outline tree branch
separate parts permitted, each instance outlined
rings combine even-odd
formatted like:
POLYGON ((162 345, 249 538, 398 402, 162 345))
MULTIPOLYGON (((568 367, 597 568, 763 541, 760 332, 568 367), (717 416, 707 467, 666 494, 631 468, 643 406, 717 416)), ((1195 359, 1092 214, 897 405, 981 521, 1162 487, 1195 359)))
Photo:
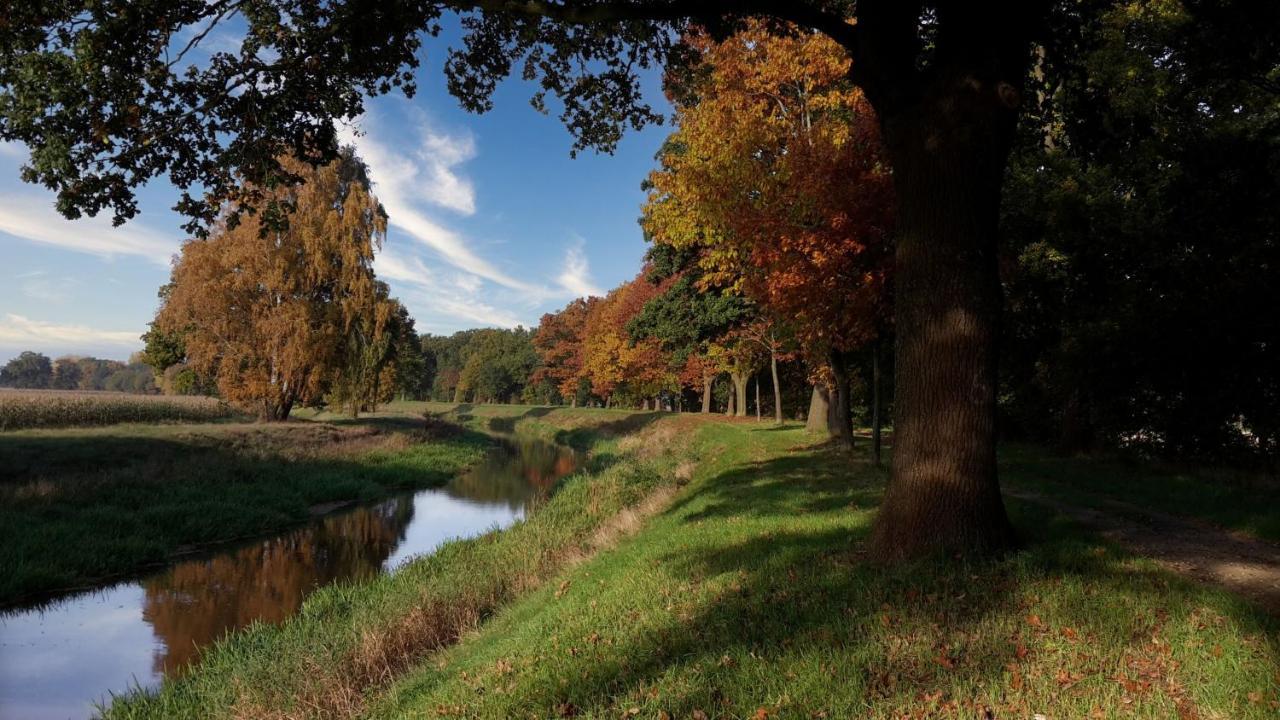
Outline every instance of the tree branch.
POLYGON ((541 17, 569 24, 584 24, 633 21, 672 21, 681 20, 708 21, 726 17, 768 16, 825 33, 853 54, 857 46, 857 28, 843 16, 820 9, 808 3, 791 0, 717 0, 629 2, 614 0, 586 3, 554 2, 550 0, 442 0, 441 5, 457 11, 478 11, 530 17, 541 17))

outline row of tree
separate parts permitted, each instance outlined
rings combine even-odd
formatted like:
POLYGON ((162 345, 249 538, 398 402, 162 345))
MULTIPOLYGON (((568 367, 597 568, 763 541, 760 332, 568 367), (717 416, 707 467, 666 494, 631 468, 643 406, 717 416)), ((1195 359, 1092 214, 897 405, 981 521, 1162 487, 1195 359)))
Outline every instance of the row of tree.
POLYGON ((0 370, 0 387, 27 389, 43 389, 128 392, 142 394, 159 392, 152 370, 140 354, 134 354, 127 362, 83 356, 68 355, 52 360, 45 354, 26 350, 8 361, 0 370))

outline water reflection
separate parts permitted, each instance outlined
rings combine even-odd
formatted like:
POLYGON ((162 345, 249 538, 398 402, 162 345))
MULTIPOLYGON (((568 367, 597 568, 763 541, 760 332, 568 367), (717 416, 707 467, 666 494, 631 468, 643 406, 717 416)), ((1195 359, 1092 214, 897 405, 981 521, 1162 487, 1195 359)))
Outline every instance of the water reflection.
POLYGON ((92 703, 137 685, 154 686, 167 674, 179 672, 199 657, 201 650, 230 631, 257 621, 277 623, 295 613, 309 593, 332 582, 364 580, 436 548, 446 540, 479 534, 515 522, 562 477, 575 469, 576 457, 569 451, 546 443, 514 442, 444 488, 398 497, 322 519, 304 528, 208 557, 184 561, 139 582, 126 582, 65 598, 47 606, 0 617, 0 718, 81 718, 90 715, 92 703))
POLYGON ((339 580, 359 580, 374 576, 402 539, 413 517, 413 499, 409 495, 325 519, 311 527, 204 560, 184 562, 143 582, 145 596, 141 619, 152 625, 161 647, 157 650, 153 670, 161 675, 181 669, 200 656, 200 650, 229 631, 259 620, 276 624, 294 613, 312 590, 339 580))

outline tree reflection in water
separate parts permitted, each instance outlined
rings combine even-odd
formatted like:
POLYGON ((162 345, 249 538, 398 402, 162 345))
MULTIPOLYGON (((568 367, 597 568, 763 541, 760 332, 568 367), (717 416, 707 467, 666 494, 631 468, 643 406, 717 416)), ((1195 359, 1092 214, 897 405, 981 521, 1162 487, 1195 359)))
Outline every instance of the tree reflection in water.
POLYGON ((384 562, 402 540, 414 513, 412 495, 407 495, 330 517, 308 527, 210 558, 184 562, 145 581, 143 617, 152 627, 161 644, 154 657, 154 670, 165 675, 180 671, 199 657, 202 649, 228 632, 259 620, 276 624, 295 613, 310 592, 335 581, 368 579, 378 574, 384 562))
POLYGON ((577 468, 578 457, 571 449, 549 443, 521 438, 511 438, 503 451, 493 453, 472 470, 450 482, 446 489, 450 496, 487 503, 507 503, 513 510, 526 510, 532 502, 546 497, 559 479, 571 473, 577 468))

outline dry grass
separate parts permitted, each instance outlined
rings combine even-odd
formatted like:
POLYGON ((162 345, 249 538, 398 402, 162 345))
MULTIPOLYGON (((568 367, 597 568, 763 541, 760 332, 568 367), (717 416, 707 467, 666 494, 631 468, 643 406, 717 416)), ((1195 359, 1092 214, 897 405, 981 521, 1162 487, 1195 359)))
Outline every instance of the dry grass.
POLYGON ((235 417, 235 413, 227 404, 215 398, 187 396, 138 395, 114 392, 95 391, 23 390, 0 389, 0 430, 8 430, 118 424, 130 422, 150 423, 161 422, 207 422, 235 417))

